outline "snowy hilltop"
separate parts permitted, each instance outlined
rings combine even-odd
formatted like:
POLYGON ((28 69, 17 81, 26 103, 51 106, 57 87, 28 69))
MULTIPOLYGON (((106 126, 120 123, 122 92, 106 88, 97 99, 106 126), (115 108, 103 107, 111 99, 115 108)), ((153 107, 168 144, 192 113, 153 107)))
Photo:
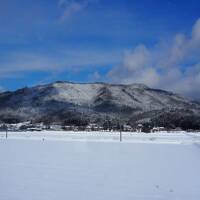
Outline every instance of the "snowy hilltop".
POLYGON ((34 123, 42 122, 48 124, 55 123, 68 125, 73 124, 85 125, 89 123, 94 123, 103 125, 107 124, 110 126, 117 126, 118 123, 128 124, 135 128, 139 124, 143 124, 144 127, 161 126, 168 128, 175 128, 179 127, 183 129, 200 129, 200 104, 189 99, 180 96, 171 92, 150 88, 142 84, 133 84, 127 85, 99 83, 84 83, 57 82, 49 84, 32 87, 20 89, 13 92, 6 92, 0 93, 0 121, 3 123, 16 123, 30 120, 34 123))

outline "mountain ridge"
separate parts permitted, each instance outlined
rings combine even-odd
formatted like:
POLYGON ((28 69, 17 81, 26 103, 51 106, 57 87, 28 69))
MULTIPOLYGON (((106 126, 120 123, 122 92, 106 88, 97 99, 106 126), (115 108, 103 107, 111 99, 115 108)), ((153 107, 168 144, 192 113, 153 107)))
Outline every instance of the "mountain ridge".
MULTIPOLYGON (((111 121, 115 124, 120 119, 122 123, 130 124, 135 127, 139 123, 144 123, 157 125, 166 125, 161 123, 160 123, 158 118, 163 114, 162 118, 166 118, 173 113, 175 117, 175 122, 171 123, 172 128, 173 127, 183 126, 179 122, 190 117, 195 117, 195 121, 199 122, 200 110, 200 104, 189 99, 169 91, 151 88, 143 84, 129 84, 125 85, 121 84, 113 84, 97 82, 95 83, 78 83, 63 81, 57 81, 52 83, 30 87, 26 87, 12 92, 10 91, 0 93, 0 121, 8 123, 25 121, 26 120, 31 120, 35 122, 64 123, 70 119, 72 119, 103 124, 105 119, 111 121)), ((198 127, 195 122, 195 127, 198 127)))

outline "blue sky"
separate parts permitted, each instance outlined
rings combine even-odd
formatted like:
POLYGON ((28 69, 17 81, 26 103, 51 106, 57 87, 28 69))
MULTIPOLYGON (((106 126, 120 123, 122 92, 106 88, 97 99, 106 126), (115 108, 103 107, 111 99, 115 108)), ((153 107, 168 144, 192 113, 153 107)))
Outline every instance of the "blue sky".
POLYGON ((200 26, 198 22, 200 15, 200 2, 197 0, 141 0, 6 0, 0 2, 0 88, 7 90, 14 90, 21 87, 51 82, 58 80, 62 80, 82 82, 90 82, 99 81, 129 83, 139 82, 154 87, 172 90, 187 96, 199 98, 198 91, 198 85, 200 82, 200 61, 199 57, 200 47, 198 37, 200 34, 200 26), (184 53, 181 49, 187 49, 184 53))

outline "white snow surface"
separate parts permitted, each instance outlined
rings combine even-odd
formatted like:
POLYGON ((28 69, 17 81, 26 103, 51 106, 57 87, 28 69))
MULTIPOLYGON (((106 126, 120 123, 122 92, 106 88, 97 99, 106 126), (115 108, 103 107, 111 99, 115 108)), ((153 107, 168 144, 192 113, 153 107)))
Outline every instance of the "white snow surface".
MULTIPOLYGON (((157 109, 161 109, 168 104, 168 107, 172 106, 172 101, 179 102, 178 106, 184 106, 180 103, 189 103, 189 101, 174 94, 173 96, 166 93, 158 92, 152 90, 148 90, 147 86, 141 84, 123 85, 116 85, 99 83, 89 84, 80 84, 68 83, 62 82, 64 83, 56 83, 52 84, 54 90, 46 96, 45 95, 44 100, 58 100, 62 102, 67 102, 79 105, 85 105, 89 106, 94 104, 95 97, 98 97, 100 89, 105 87, 110 93, 112 97, 112 102, 118 105, 124 105, 132 107, 139 107, 143 109, 148 110, 151 103, 151 108, 157 109), (135 100, 132 99, 135 98, 135 100)), ((42 89, 45 86, 41 86, 42 89)))
POLYGON ((100 89, 101 85, 97 84, 84 84, 60 83, 54 83, 53 85, 57 92, 54 94, 50 94, 50 95, 46 97, 46 100, 52 99, 56 100, 65 101, 72 103, 81 104, 90 104, 97 94, 98 89, 100 89))
POLYGON ((110 133, 106 132, 44 132, 16 132, 8 133, 8 139, 5 139, 5 133, 0 132, 0 200, 64 200, 68 199, 73 200, 135 200, 196 200, 200 200, 200 181, 199 177, 200 161, 200 133, 154 133, 150 134, 140 133, 123 133, 123 141, 119 143, 119 133, 115 132, 110 133))

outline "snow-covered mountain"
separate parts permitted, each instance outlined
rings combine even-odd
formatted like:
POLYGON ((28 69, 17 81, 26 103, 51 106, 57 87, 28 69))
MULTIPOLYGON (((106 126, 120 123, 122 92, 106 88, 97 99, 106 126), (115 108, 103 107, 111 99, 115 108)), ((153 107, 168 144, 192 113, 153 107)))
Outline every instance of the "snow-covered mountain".
POLYGON ((200 114, 200 104, 197 103, 173 93, 161 90, 153 89, 141 84, 120 85, 118 84, 94 83, 83 83, 85 84, 66 82, 57 82, 45 85, 41 85, 29 88, 25 88, 12 92, 5 92, 0 94, 0 120, 6 122, 14 122, 30 120, 37 121, 62 122, 74 118, 80 118, 83 120, 87 119, 94 122, 102 122, 106 118, 113 119, 119 119, 128 123, 134 124, 144 122, 148 122, 164 114, 169 115, 169 114, 181 116, 195 116, 195 120, 200 114))

